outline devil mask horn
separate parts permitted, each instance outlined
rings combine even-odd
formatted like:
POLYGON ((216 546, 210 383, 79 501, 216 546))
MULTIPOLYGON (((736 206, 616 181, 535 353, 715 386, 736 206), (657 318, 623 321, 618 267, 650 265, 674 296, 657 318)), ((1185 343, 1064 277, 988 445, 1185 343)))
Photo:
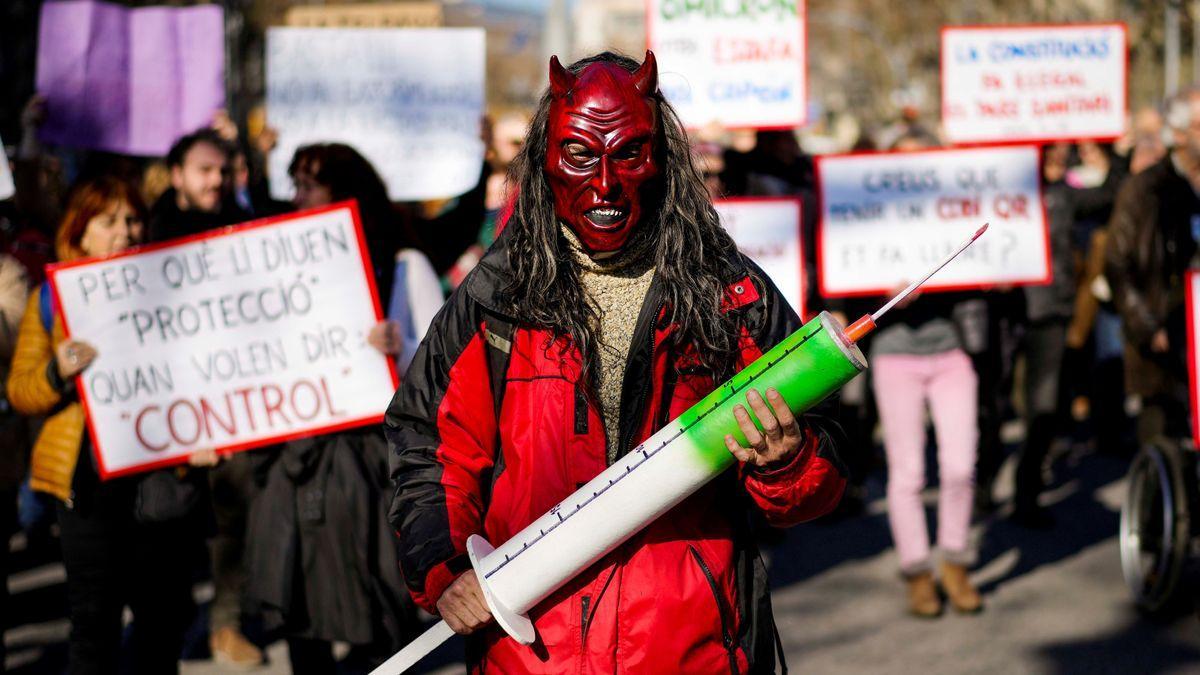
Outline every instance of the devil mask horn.
POLYGON ((551 56, 549 67, 549 76, 552 95, 555 98, 563 98, 575 85, 577 81, 577 76, 573 74, 563 67, 556 56, 551 56))
POLYGON ((645 58, 643 63, 633 75, 633 86, 644 96, 653 96, 657 89, 657 82, 658 76, 656 59, 652 51, 647 50, 645 58))
MULTIPOLYGON (((652 51, 647 50, 645 58, 640 67, 631 76, 633 86, 642 95, 648 97, 653 96, 657 90, 658 75, 656 59, 652 51)), ((549 77, 552 96, 556 98, 563 98, 573 89, 578 81, 578 77, 565 68, 556 56, 550 57, 549 70, 549 77)))

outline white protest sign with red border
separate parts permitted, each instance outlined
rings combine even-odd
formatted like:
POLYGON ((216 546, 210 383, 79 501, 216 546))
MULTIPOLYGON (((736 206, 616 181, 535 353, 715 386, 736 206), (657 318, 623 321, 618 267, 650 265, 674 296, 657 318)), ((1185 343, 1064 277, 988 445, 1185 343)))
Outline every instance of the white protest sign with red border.
POLYGON ((1200 299, 1200 273, 1195 270, 1189 270, 1185 276, 1187 348, 1187 357, 1189 380, 1189 406, 1194 448, 1200 449, 1200 382, 1197 375, 1197 347, 1200 334, 1200 311, 1196 304, 1200 299))
POLYGON ((799 316, 805 317, 805 270, 801 229, 802 215, 802 201, 798 198, 747 197, 716 200, 713 204, 724 227, 741 251, 761 267, 799 316))
POLYGON ((804 125, 807 117, 806 32, 805 0, 791 0, 769 3, 701 3, 678 0, 646 0, 647 46, 654 52, 659 66, 659 87, 688 128, 700 128, 715 123, 727 128, 788 129, 804 125))
POLYGON ((1005 146, 967 149, 941 149, 910 152, 868 153, 823 156, 816 158, 820 216, 817 233, 817 261, 820 293, 827 298, 884 294, 917 279, 985 223, 991 223, 987 233, 922 287, 924 291, 987 288, 999 285, 1044 284, 1051 282, 1049 232, 1041 190, 1039 152, 1036 146, 1005 146))
POLYGON ((1000 26, 947 26, 941 31, 941 72, 942 118, 945 135, 950 143, 965 144, 1013 142, 1042 142, 1079 139, 1114 139, 1125 132, 1127 100, 1127 28, 1119 23, 1000 26))
POLYGON ((382 316, 356 204, 345 203, 141 247, 108 257, 67 262, 48 268, 56 303, 67 335, 94 345, 99 355, 76 380, 102 479, 183 462, 201 449, 227 453, 379 422, 398 383, 393 362, 366 344, 367 332, 382 316))

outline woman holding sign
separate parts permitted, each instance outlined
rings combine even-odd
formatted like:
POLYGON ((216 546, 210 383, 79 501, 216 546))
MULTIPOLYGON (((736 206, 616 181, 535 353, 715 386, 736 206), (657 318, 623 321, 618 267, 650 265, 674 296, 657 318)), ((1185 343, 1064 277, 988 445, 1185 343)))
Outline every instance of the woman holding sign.
POLYGON ((359 153, 349 146, 338 143, 321 143, 298 148, 288 169, 297 190, 293 202, 300 209, 316 208, 352 198, 358 203, 380 299, 386 311, 387 320, 375 326, 368 337, 371 345, 396 359, 398 372, 403 376, 432 319, 444 302, 440 282, 428 257, 422 252, 419 237, 412 226, 390 203, 385 185, 372 165, 359 153))
MULTIPOLYGON (((368 670, 410 638, 417 625, 415 607, 405 591, 399 569, 393 535, 386 521, 387 445, 380 428, 371 426, 290 441, 277 450, 262 452, 258 471, 262 492, 250 507, 249 528, 248 595, 271 629, 279 628, 287 638, 292 669, 295 674, 368 670), (334 641, 350 643, 352 652, 337 665, 333 658, 334 641)), ((369 328, 367 342, 394 359, 402 373, 442 300, 439 282, 425 256, 411 246, 415 238, 391 207, 385 187, 371 164, 350 146, 330 143, 299 148, 289 168, 296 186, 295 207, 316 208, 352 198, 358 203, 368 252, 383 306, 389 308, 387 320, 369 328)))
MULTIPOLYGON (((112 673, 118 670, 123 608, 128 604, 134 615, 132 662, 136 673, 176 673, 184 631, 191 617, 191 564, 203 531, 194 509, 195 500, 152 504, 150 487, 176 483, 176 470, 100 481, 92 459, 91 444, 85 432, 85 413, 76 395, 76 379, 96 358, 97 352, 86 340, 65 337, 62 322, 54 310, 49 287, 45 283, 30 297, 21 325, 8 383, 8 394, 13 407, 23 414, 47 417, 32 454, 31 487, 57 498, 63 560, 66 569, 71 628, 68 656, 70 673, 112 673)), ((146 211, 135 188, 121 181, 106 176, 76 186, 55 240, 59 261, 118 253, 141 241, 146 211)), ((169 491, 176 496, 196 495, 193 487, 169 491)))

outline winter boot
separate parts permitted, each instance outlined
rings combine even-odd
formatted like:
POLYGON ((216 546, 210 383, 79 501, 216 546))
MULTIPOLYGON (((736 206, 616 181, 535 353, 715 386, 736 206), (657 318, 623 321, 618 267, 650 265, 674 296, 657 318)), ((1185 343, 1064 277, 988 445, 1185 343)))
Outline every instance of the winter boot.
POLYGON ((906 576, 907 589, 910 613, 921 618, 936 618, 942 613, 942 602, 931 572, 923 572, 918 574, 906 576))
POLYGON ((971 583, 965 566, 947 562, 943 562, 941 568, 941 577, 942 587, 954 609, 961 613, 978 613, 982 608, 982 600, 978 592, 971 583))

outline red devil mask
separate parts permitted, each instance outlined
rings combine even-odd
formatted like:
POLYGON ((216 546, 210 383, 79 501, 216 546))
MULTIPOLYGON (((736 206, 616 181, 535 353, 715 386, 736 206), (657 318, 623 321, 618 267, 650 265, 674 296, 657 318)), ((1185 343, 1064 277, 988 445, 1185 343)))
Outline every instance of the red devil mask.
POLYGON ((653 96, 657 89, 657 70, 654 55, 648 51, 644 62, 634 74, 614 63, 591 63, 576 76, 561 66, 556 56, 550 59, 550 82, 551 100, 545 170, 553 193, 557 218, 568 225, 591 254, 618 251, 641 221, 658 168, 655 157, 657 124, 653 96))

